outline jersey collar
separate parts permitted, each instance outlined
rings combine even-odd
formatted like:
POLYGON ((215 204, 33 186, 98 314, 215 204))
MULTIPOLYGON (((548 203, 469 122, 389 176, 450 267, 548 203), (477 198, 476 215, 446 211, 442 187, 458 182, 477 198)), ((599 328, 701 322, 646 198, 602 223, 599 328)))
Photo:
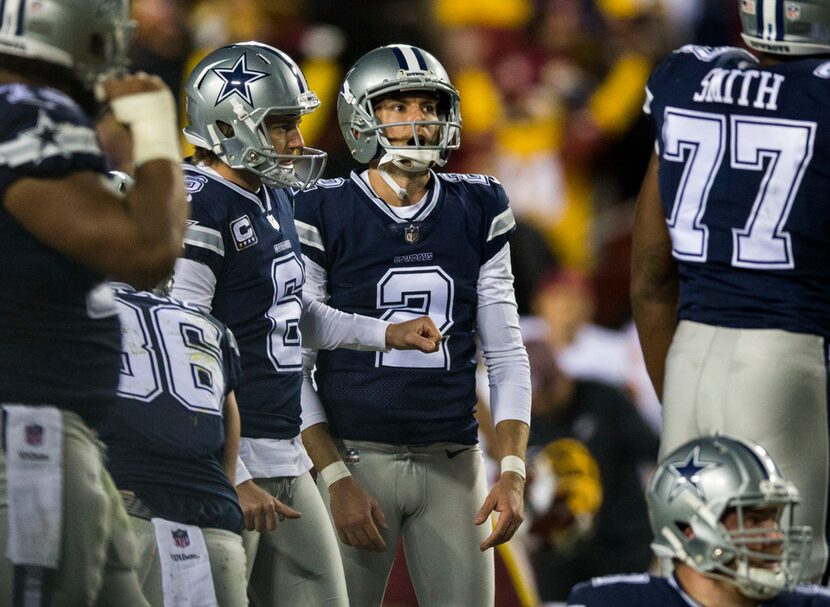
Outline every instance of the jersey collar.
POLYGON ((350 179, 371 202, 384 214, 396 223, 410 223, 422 221, 434 210, 438 203, 442 188, 440 180, 434 172, 430 170, 431 176, 429 190, 427 193, 427 201, 417 214, 410 218, 404 218, 397 215, 384 200, 383 201, 361 177, 356 171, 352 171, 350 179))
POLYGON ((186 164, 184 168, 192 170, 220 183, 253 202, 257 205, 262 213, 272 210, 271 197, 267 187, 263 184, 259 190, 264 193, 262 199, 255 193, 243 188, 232 182, 226 179, 214 170, 207 166, 186 164))

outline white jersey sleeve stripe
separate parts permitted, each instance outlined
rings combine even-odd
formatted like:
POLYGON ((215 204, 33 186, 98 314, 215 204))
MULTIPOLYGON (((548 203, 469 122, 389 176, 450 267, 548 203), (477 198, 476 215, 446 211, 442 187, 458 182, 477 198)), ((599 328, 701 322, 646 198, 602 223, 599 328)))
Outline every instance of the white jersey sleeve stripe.
POLYGON ((56 156, 66 156, 73 153, 84 153, 98 155, 102 153, 94 131, 86 127, 81 127, 73 125, 53 125, 43 113, 37 127, 20 132, 16 138, 7 142, 0 144, 0 165, 6 165, 12 168, 31 162, 39 163, 48 158, 56 156), (46 136, 51 136, 51 140, 44 140, 46 136))
POLYGON ((189 245, 204 248, 216 253, 221 256, 225 256, 224 245, 221 234, 216 230, 201 226, 193 225, 186 228, 184 242, 189 245))
POLYGON ((296 229, 301 243, 318 249, 325 252, 322 236, 317 228, 311 225, 301 221, 295 220, 296 229))
POLYGON ((500 214, 494 218, 491 224, 487 239, 488 242, 496 237, 509 231, 516 225, 512 210, 508 208, 500 214))

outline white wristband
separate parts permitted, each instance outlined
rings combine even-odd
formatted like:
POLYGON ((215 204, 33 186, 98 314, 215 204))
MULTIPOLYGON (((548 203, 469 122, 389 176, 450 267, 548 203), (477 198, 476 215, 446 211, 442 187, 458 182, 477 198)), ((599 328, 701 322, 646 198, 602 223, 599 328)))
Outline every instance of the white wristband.
POLYGON ((508 455, 501 459, 501 473, 509 472, 513 472, 519 475, 523 480, 526 479, 526 473, 525 462, 520 457, 513 455, 508 455))
POLYGON ((177 116, 176 103, 171 93, 167 90, 138 93, 116 98, 110 102, 110 106, 117 121, 128 125, 132 136, 133 158, 136 168, 148 161, 156 159, 166 159, 177 163, 181 161, 181 156, 177 126, 177 116))
POLYGON ((334 483, 346 477, 352 475, 343 461, 337 461, 330 464, 321 470, 320 471, 320 475, 328 488, 334 483))

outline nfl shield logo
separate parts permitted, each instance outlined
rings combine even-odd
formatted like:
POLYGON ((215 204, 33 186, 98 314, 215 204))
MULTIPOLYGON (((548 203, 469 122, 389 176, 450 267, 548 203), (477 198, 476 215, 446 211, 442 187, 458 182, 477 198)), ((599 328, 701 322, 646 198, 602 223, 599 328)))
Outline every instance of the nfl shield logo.
POLYGON ((418 243, 419 237, 419 226, 411 225, 405 228, 405 241, 410 244, 418 243))
POLYGON ((187 548, 190 544, 189 536, 187 531, 183 529, 178 529, 171 532, 175 545, 180 548, 187 548))
POLYGON ((742 0, 742 11, 749 15, 755 15, 756 11, 755 0, 742 0))
POLYGON ((31 446, 40 446, 43 440, 44 428, 38 424, 31 424, 26 426, 25 427, 25 439, 27 444, 31 446))
POLYGON ((786 13, 787 19, 794 21, 800 19, 801 15, 801 8, 799 4, 793 3, 789 3, 786 7, 786 13))
POLYGON ((276 218, 271 215, 267 215, 267 219, 271 225, 276 231, 280 231, 280 225, 277 220, 276 218))

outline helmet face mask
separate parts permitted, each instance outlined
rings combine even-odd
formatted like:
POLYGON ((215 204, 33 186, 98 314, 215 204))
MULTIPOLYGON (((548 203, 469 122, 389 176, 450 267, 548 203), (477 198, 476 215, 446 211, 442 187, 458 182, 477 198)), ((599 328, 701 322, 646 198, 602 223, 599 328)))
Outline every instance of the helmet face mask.
POLYGON ((382 156, 404 170, 423 171, 434 165, 443 166, 449 157, 450 152, 460 146, 461 121, 459 96, 442 65, 429 53, 410 45, 391 45, 373 50, 359 59, 346 76, 338 98, 338 115, 341 131, 352 155, 359 162, 365 165, 382 156), (376 113, 376 106, 386 97, 398 98, 424 94, 435 97, 438 107, 438 119, 381 123, 376 113), (387 136, 386 129, 398 126, 408 126, 412 133, 405 145, 394 145, 387 136), (418 135, 419 126, 438 131, 434 141, 421 141, 418 135))
POLYGON ((129 0, 22 0, 18 2, 8 2, 4 4, 2 19, 16 18, 18 29, 0 34, 0 53, 41 62, 67 69, 85 90, 92 90, 97 83, 109 77, 124 74, 129 64, 127 54, 129 46, 135 31, 135 23, 129 19, 129 0))
POLYGON ((316 95, 310 90, 298 66, 286 55, 273 47, 253 42, 224 46, 209 54, 192 71, 185 84, 188 124, 184 131, 185 137, 195 146, 212 151, 231 168, 253 172, 268 186, 307 189, 319 179, 325 166, 326 153, 312 148, 276 150, 267 125, 267 119, 278 117, 296 119, 315 110, 320 105, 316 95))
POLYGON ((703 575, 725 581, 737 587, 744 596, 765 601, 798 583, 810 549, 812 534, 809 527, 795 527, 792 522, 793 511, 799 500, 799 493, 792 484, 784 479, 768 454, 759 446, 721 436, 697 439, 680 447, 667 457, 657 469, 648 490, 649 516, 654 536, 653 549, 658 556, 677 559, 703 575))
POLYGON ((751 48, 762 52, 781 55, 804 56, 830 54, 830 7, 825 0, 774 0, 774 10, 769 11, 769 3, 762 0, 749 1, 739 0, 739 8, 743 31, 742 36, 746 44, 751 48))

